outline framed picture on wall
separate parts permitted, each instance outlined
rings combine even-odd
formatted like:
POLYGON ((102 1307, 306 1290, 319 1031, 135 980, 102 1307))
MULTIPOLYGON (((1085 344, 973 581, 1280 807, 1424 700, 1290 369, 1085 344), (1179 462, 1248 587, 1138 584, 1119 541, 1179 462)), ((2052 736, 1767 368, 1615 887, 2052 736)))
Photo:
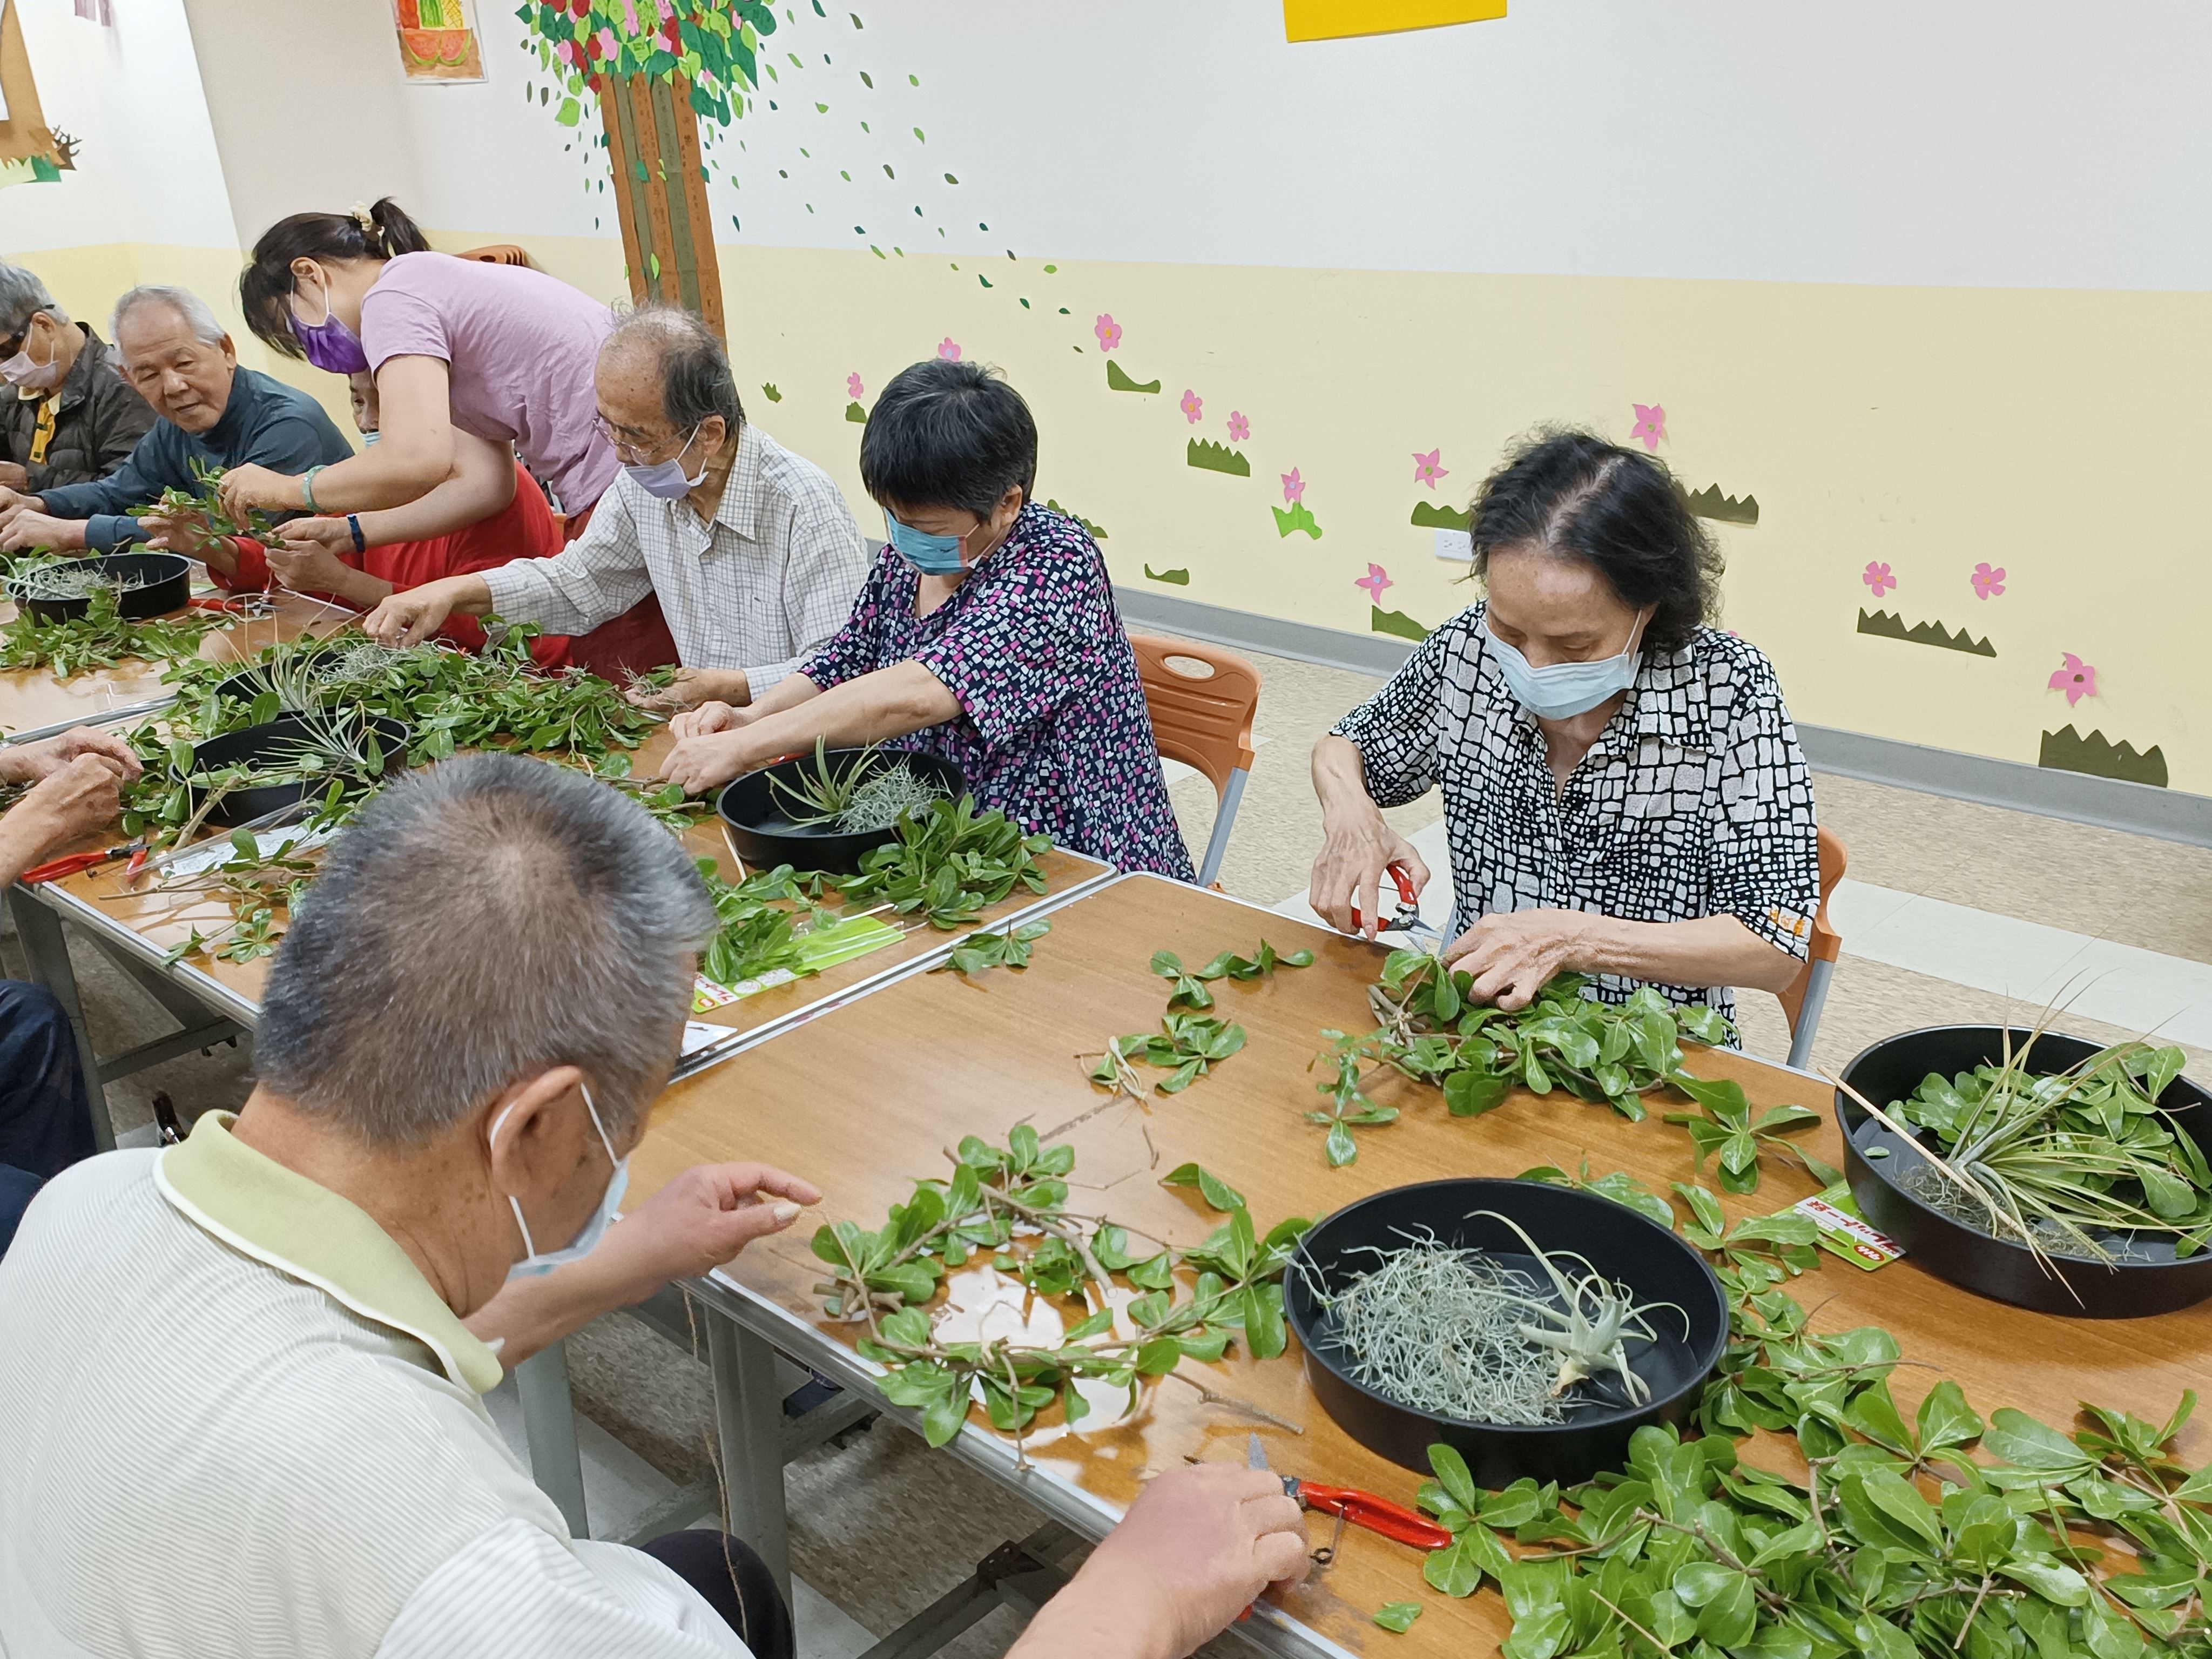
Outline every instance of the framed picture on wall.
POLYGON ((403 71, 410 82, 480 82, 486 79, 476 23, 475 0, 392 0, 403 71))

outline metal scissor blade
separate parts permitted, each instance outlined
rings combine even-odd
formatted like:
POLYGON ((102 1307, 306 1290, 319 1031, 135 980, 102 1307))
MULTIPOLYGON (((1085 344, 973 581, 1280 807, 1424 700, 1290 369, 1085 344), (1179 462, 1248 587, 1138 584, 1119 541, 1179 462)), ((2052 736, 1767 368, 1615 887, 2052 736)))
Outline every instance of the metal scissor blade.
POLYGON ((1267 1470, 1269 1467, 1264 1447, 1258 1434, 1255 1432, 1248 1436, 1247 1468, 1253 1470, 1267 1470))

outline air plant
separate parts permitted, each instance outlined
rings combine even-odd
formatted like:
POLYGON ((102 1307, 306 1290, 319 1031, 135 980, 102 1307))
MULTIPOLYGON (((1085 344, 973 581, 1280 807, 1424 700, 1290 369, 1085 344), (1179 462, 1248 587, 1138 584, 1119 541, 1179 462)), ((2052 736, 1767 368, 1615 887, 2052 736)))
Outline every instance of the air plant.
POLYGON ((832 828, 844 833, 869 833, 891 827, 909 812, 918 812, 947 796, 940 784, 919 774, 904 759, 883 760, 880 744, 870 744, 841 767, 831 767, 824 738, 818 737, 811 769, 805 759, 799 763, 792 782, 772 772, 769 779, 771 793, 787 802, 787 817, 796 829, 832 828))
POLYGON ((101 591, 119 596, 147 586, 142 579, 106 569, 88 561, 82 563, 58 562, 35 567, 14 574, 9 585, 18 599, 44 602, 61 602, 83 599, 101 591))
POLYGON ((295 732, 273 738, 252 763, 192 772, 186 780, 196 787, 260 787, 332 779, 367 783, 382 777, 386 758, 372 723, 349 710, 333 714, 319 709, 305 709, 287 716, 295 732))

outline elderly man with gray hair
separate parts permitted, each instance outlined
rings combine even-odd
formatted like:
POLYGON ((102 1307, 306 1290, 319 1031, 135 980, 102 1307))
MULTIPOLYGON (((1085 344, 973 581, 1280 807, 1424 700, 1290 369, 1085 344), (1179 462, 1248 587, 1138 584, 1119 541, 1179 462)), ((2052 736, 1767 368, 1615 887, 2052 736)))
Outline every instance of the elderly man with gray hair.
POLYGON ((122 378, 119 361, 88 325, 73 322, 33 272, 18 264, 0 263, 0 487, 28 493, 104 477, 122 464, 156 418, 151 408, 122 378))
MULTIPOLYGON (((260 1081, 240 1113, 205 1115, 182 1146, 100 1156, 60 1174, 32 1201, 0 1280, 0 1651, 29 1659, 94 1654, 222 1654, 233 1659, 792 1658, 792 1624, 766 1569, 741 1543, 711 1530, 677 1533, 640 1549, 574 1538, 499 1437, 478 1399, 510 1364, 597 1314, 732 1257, 822 1196, 796 1176, 749 1163, 697 1167, 611 1226, 629 1155, 677 1054, 698 948, 715 913, 681 847, 628 799, 575 772, 511 756, 453 760, 388 787, 335 843, 274 962, 255 1044, 260 1081)), ((1017 1648, 1024 1658, 1175 1659, 1227 1624, 1269 1581, 1304 1571, 1299 1512, 1272 1475, 1218 1463, 1163 1474, 1017 1648)))
MULTIPOLYGON (((106 550, 139 540, 148 530, 128 509, 154 502, 167 488, 198 489, 194 468, 225 468, 250 462, 295 471, 340 460, 353 452, 322 407, 306 393, 238 364, 233 340, 203 301, 183 288, 146 284, 126 292, 116 307, 110 327, 127 382, 158 416, 118 468, 103 477, 52 487, 0 489, 0 550, 45 546, 63 551, 106 550)), ((185 552, 196 552, 205 527, 176 524, 161 538, 185 552)))
POLYGON ((842 625, 870 562, 846 501, 822 468, 786 450, 744 418, 726 353, 702 319, 680 307, 647 304, 618 322, 600 349, 594 374, 599 424, 623 465, 581 535, 554 556, 444 579, 390 596, 365 621, 367 630, 388 644, 420 642, 456 613, 539 623, 550 633, 581 635, 602 625, 653 593, 658 596, 683 665, 659 706, 679 708, 713 700, 742 706, 783 679, 842 625))

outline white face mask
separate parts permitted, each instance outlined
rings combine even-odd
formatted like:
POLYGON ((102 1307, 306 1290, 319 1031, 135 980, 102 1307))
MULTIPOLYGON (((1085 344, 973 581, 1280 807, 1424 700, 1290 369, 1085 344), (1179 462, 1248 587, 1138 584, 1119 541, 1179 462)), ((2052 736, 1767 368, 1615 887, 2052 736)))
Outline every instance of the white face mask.
MULTIPOLYGON (((522 1239, 525 1254, 508 1271, 509 1279, 540 1275, 586 1256, 599 1243, 611 1225, 627 1187, 628 1158, 617 1157, 597 1111, 587 1085, 580 1085, 589 1115, 613 1167, 609 1183, 599 1206, 567 1246, 541 1253, 537 1249, 516 1197, 508 1194, 510 1206, 522 1239)), ((489 1139, 495 1144, 501 1127, 514 1108, 512 1104, 494 1121, 489 1139)))
POLYGON ((42 364, 36 362, 29 354, 29 336, 27 329, 21 347, 15 354, 0 363, 0 379, 21 391, 45 391, 52 388, 59 380, 59 356, 58 346, 49 361, 42 364))
POLYGON ((1522 652, 1498 638, 1491 628, 1486 611, 1482 630, 1512 695, 1538 719, 1563 720, 1588 712, 1634 684, 1640 665, 1639 643, 1649 614, 1639 612, 1623 651, 1613 658, 1534 666, 1522 652))

